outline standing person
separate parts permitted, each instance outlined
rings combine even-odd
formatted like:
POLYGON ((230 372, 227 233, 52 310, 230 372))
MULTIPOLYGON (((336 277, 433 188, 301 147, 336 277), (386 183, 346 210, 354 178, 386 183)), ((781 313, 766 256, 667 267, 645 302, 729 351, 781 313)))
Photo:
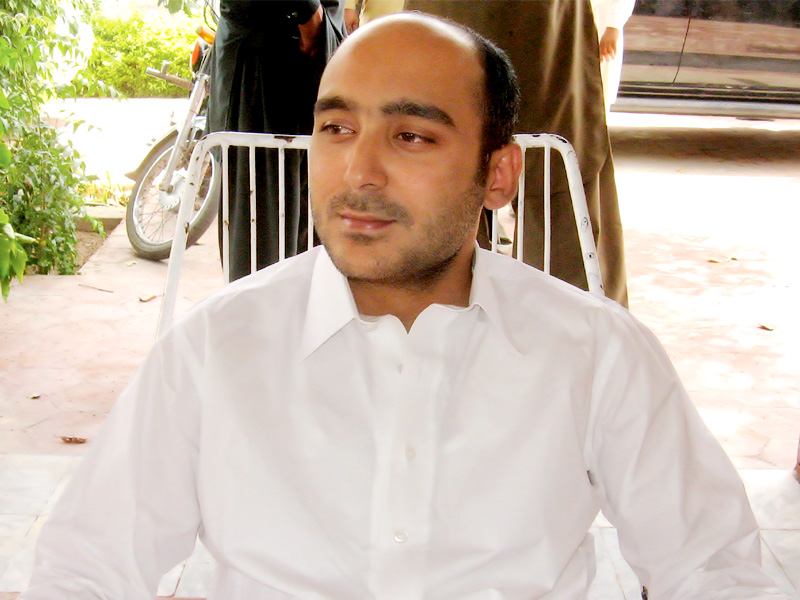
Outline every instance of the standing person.
POLYGON ((164 334, 122 398, 40 534, 32 585, 18 600, 153 599, 160 575, 190 553, 198 533, 219 565, 208 600, 442 600, 583 599, 594 575, 594 546, 590 528, 600 509, 617 527, 622 551, 655 600, 785 600, 759 566, 760 536, 737 473, 692 406, 665 354, 651 334, 616 303, 582 292, 509 257, 478 249, 475 240, 482 209, 499 209, 514 196, 521 167, 521 149, 512 143, 518 98, 513 70, 502 52, 477 34, 427 16, 405 14, 378 19, 356 31, 334 55, 321 82, 310 151, 312 208, 323 245, 225 287, 164 334))
MULTIPOLYGON (((598 39, 588 0, 406 0, 405 10, 418 10, 446 17, 470 27, 492 40, 507 52, 517 69, 522 93, 522 102, 519 133, 551 133, 563 136, 574 146, 577 155, 594 232, 606 295, 627 307, 627 289, 622 230, 609 137, 606 123, 599 63, 598 39)), ((584 289, 588 287, 564 168, 559 160, 552 160, 552 251, 551 274, 584 289)), ((524 261, 538 268, 543 268, 543 170, 541 158, 532 153, 526 169, 524 261)))
POLYGON ((623 28, 633 12, 636 0, 591 0, 591 4, 595 23, 599 39, 599 49, 601 64, 601 71, 606 111, 610 113, 610 107, 616 100, 620 83, 623 58, 623 28))
MULTIPOLYGON (((313 105, 324 65, 344 36, 344 0, 300 0, 290 1, 222 0, 220 4, 220 20, 214 47, 208 115, 209 131, 234 131, 293 135, 312 133, 313 105)), ((229 277, 233 281, 251 272, 250 240, 249 161, 246 148, 231 151, 229 184, 230 188, 230 254, 229 277)), ((256 151, 257 168, 256 177, 257 269, 279 261, 278 164, 277 151, 256 151)), ((298 151, 286 151, 286 255, 291 256, 304 249, 307 227, 306 155, 298 151)), ((223 224, 220 217, 220 245, 223 224)))

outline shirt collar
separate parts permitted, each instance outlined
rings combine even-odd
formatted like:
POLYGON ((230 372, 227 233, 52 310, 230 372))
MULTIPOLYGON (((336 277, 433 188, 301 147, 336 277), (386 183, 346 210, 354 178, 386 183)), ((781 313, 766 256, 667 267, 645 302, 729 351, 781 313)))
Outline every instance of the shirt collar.
POLYGON ((312 275, 305 326, 301 348, 301 358, 305 359, 319 347, 351 321, 357 318, 358 314, 347 280, 334 265, 324 248, 320 247, 312 275))
MULTIPOLYGON (((476 245, 476 249, 473 262, 472 287, 470 297, 470 306, 479 306, 490 322, 498 331, 515 353, 523 354, 514 342, 514 333, 501 307, 496 288, 497 280, 490 275, 489 263, 494 259, 504 257, 494 257, 491 252, 482 249, 476 245)), ((506 310, 512 307, 506 306, 506 310)))
MULTIPOLYGON (((313 270, 306 320, 301 349, 301 358, 305 359, 330 338, 350 322, 358 318, 357 308, 346 278, 338 271, 324 248, 320 248, 313 270)), ((470 307, 477 306, 486 314, 489 320, 516 353, 521 353, 514 343, 513 334, 502 312, 495 287, 496 283, 489 273, 488 263, 492 257, 476 245, 476 249, 473 261, 472 289, 470 295, 470 307)))

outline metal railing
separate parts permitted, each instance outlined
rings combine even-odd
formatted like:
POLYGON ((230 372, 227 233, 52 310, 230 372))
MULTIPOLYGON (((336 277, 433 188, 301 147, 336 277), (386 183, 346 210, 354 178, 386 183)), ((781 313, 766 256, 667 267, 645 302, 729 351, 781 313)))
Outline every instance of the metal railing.
MULTIPOLYGON (((285 191, 285 150, 308 150, 311 136, 289 136, 233 132, 216 132, 207 135, 197 143, 190 159, 186 183, 179 205, 176 232, 173 239, 163 297, 158 323, 157 336, 166 330, 172 321, 192 210, 202 177, 202 166, 205 155, 214 148, 219 148, 221 157, 222 207, 222 253, 224 282, 229 280, 229 177, 228 150, 232 147, 249 149, 250 254, 251 272, 257 270, 256 233, 256 148, 276 149, 278 153, 278 180, 279 245, 279 260, 283 260, 286 254, 285 243, 286 204, 285 191)), ((556 151, 561 155, 566 172, 589 291, 603 296, 602 279, 587 205, 576 154, 571 145, 562 137, 550 134, 520 134, 513 137, 515 142, 523 148, 523 160, 527 149, 538 148, 544 149, 544 271, 549 273, 551 240, 550 213, 551 209, 550 172, 552 151, 556 151)), ((494 210, 492 232, 492 250, 499 251, 498 233, 499 229, 498 214, 494 210)), ((517 206, 516 231, 524 231, 525 201, 520 201, 517 206)), ((313 229, 309 196, 308 201, 308 247, 313 247, 313 229)), ((524 249, 523 235, 517 235, 516 258, 522 260, 524 249)), ((519 183, 519 199, 524 198, 525 182, 524 161, 519 183)))

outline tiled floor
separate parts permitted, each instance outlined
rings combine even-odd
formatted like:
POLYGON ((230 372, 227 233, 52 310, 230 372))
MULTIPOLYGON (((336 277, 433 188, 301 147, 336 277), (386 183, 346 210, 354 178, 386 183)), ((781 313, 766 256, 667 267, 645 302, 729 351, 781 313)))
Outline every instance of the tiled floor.
MULTIPOLYGON (((0 455, 0 592, 18 592, 27 585, 33 560, 35 539, 50 510, 80 458, 61 455, 0 455)), ((763 565, 780 589, 793 600, 800 600, 800 486, 788 472, 779 470, 740 470, 762 532, 763 565)), ((639 582, 620 554, 615 530, 600 515, 593 528, 597 558, 597 575, 590 594, 590 600, 639 600, 639 582)), ((205 597, 209 589, 215 562, 199 541, 194 554, 163 577, 158 592, 159 596, 186 598, 205 597)))

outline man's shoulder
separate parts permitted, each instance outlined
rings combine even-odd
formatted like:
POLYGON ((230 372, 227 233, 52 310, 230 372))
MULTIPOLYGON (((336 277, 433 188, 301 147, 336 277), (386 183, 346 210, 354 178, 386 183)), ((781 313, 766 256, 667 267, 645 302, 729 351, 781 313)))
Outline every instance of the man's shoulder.
POLYGON ((226 286, 215 295, 221 298, 234 298, 256 294, 268 294, 291 287, 295 287, 299 290, 308 289, 321 248, 313 248, 313 249, 269 266, 236 281, 226 286))
POLYGON ((545 332, 557 336, 569 331, 571 335, 594 337, 601 330, 626 328, 631 325, 632 317, 626 309, 610 299, 583 290, 547 274, 538 269, 506 256, 482 250, 481 260, 486 278, 491 288, 491 293, 496 299, 496 305, 510 335, 517 337, 533 334, 539 335, 545 332))
POLYGON ((592 306, 608 303, 607 299, 587 292, 583 290, 545 273, 539 269, 508 256, 486 250, 481 250, 481 260, 485 265, 485 272, 496 288, 512 290, 516 293, 521 293, 538 297, 542 296, 570 304, 592 306))
POLYGON ((272 265, 224 286, 194 307, 183 320, 200 320, 204 321, 224 319, 231 319, 235 322, 247 316, 254 320, 280 320, 289 312, 306 305, 315 266, 319 253, 319 248, 314 249, 272 265))

